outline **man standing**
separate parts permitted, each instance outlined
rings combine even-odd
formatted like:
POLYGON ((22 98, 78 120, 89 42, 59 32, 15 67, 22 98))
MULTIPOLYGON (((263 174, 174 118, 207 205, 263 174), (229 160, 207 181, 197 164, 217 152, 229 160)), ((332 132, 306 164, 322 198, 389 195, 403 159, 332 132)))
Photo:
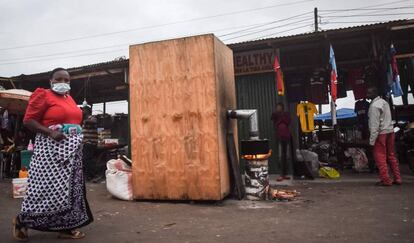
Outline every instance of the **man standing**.
POLYGON ((370 136, 369 143, 373 148, 373 155, 380 174, 381 181, 375 185, 382 186, 401 185, 401 176, 398 161, 395 155, 394 142, 395 137, 393 127, 390 107, 388 103, 383 99, 379 95, 378 89, 375 87, 370 87, 367 91, 367 97, 372 100, 368 111, 370 136), (388 169, 387 160, 390 164, 391 170, 394 176, 394 180, 391 179, 388 173, 388 169))
POLYGON ((281 156, 279 158, 279 165, 281 169, 281 176, 277 178, 277 181, 289 180, 291 178, 287 176, 288 172, 287 154, 288 146, 290 139, 290 134, 289 127, 291 120, 289 113, 284 111, 284 107, 283 103, 278 103, 276 107, 276 111, 272 115, 272 120, 274 124, 276 135, 277 142, 281 156))

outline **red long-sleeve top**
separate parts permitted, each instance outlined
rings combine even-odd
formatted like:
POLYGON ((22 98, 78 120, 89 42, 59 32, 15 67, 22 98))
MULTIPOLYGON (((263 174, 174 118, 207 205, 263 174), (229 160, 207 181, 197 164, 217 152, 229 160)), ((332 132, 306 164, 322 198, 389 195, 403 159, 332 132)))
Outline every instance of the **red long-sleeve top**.
POLYGON ((290 133, 289 126, 291 122, 291 119, 289 113, 285 112, 273 112, 271 118, 274 124, 276 132, 277 137, 281 140, 285 141, 289 141, 290 137, 290 133))
POLYGON ((70 95, 59 95, 48 89, 39 88, 34 91, 35 92, 31 95, 27 109, 25 114, 24 121, 27 121, 32 119, 37 121, 44 126, 48 127, 52 125, 63 124, 75 124, 80 125, 82 120, 82 112, 73 99, 70 95))

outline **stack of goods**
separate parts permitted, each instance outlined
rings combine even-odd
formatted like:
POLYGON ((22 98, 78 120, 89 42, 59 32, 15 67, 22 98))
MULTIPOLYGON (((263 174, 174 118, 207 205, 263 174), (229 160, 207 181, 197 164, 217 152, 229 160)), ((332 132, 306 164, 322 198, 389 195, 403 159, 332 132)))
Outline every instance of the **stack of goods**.
POLYGON ((83 125, 84 143, 92 144, 94 145, 98 144, 98 134, 97 129, 98 131, 97 125, 97 121, 95 117, 90 117, 84 121, 83 125))
POLYGON ((98 144, 104 145, 103 144, 105 143, 105 139, 111 139, 111 131, 109 130, 98 129, 98 144))
POLYGON ((327 163, 328 163, 330 155, 333 149, 329 141, 322 141, 322 142, 312 145, 311 150, 316 153, 318 154, 318 158, 320 162, 327 163))

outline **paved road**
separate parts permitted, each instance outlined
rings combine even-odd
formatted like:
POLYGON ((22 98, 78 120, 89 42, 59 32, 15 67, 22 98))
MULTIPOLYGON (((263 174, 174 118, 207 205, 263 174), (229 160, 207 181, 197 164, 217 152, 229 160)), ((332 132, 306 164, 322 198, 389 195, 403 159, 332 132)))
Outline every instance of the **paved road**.
MULTIPOLYGON (((275 242, 399 242, 414 242, 414 176, 404 175, 405 185, 398 187, 383 188, 372 186, 377 179, 375 175, 354 174, 344 176, 338 182, 320 179, 312 182, 306 181, 294 181, 290 187, 302 192, 301 198, 293 202, 259 202, 227 200, 217 203, 137 202, 125 202, 111 198, 107 193, 104 184, 88 184, 88 196, 96 221, 83 229, 88 237, 78 242, 275 242)), ((20 200, 10 198, 10 181, 1 181, 0 186, 0 242, 12 242, 10 220, 19 210, 20 200)), ((56 234, 30 231, 30 242, 58 242, 56 234)))

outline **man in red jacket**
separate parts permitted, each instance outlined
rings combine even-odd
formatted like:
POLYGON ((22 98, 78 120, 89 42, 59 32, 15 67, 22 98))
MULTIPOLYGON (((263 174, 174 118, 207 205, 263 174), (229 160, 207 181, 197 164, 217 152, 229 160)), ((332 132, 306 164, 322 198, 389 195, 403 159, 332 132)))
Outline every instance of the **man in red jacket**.
POLYGON ((277 181, 289 180, 291 178, 288 176, 288 169, 287 154, 288 146, 290 139, 290 132, 289 127, 291 120, 289 113, 284 111, 284 107, 283 103, 278 103, 276 107, 276 111, 272 115, 272 120, 274 124, 276 135, 277 144, 278 144, 281 156, 278 160, 279 161, 279 165, 281 169, 281 176, 277 178, 277 181))

